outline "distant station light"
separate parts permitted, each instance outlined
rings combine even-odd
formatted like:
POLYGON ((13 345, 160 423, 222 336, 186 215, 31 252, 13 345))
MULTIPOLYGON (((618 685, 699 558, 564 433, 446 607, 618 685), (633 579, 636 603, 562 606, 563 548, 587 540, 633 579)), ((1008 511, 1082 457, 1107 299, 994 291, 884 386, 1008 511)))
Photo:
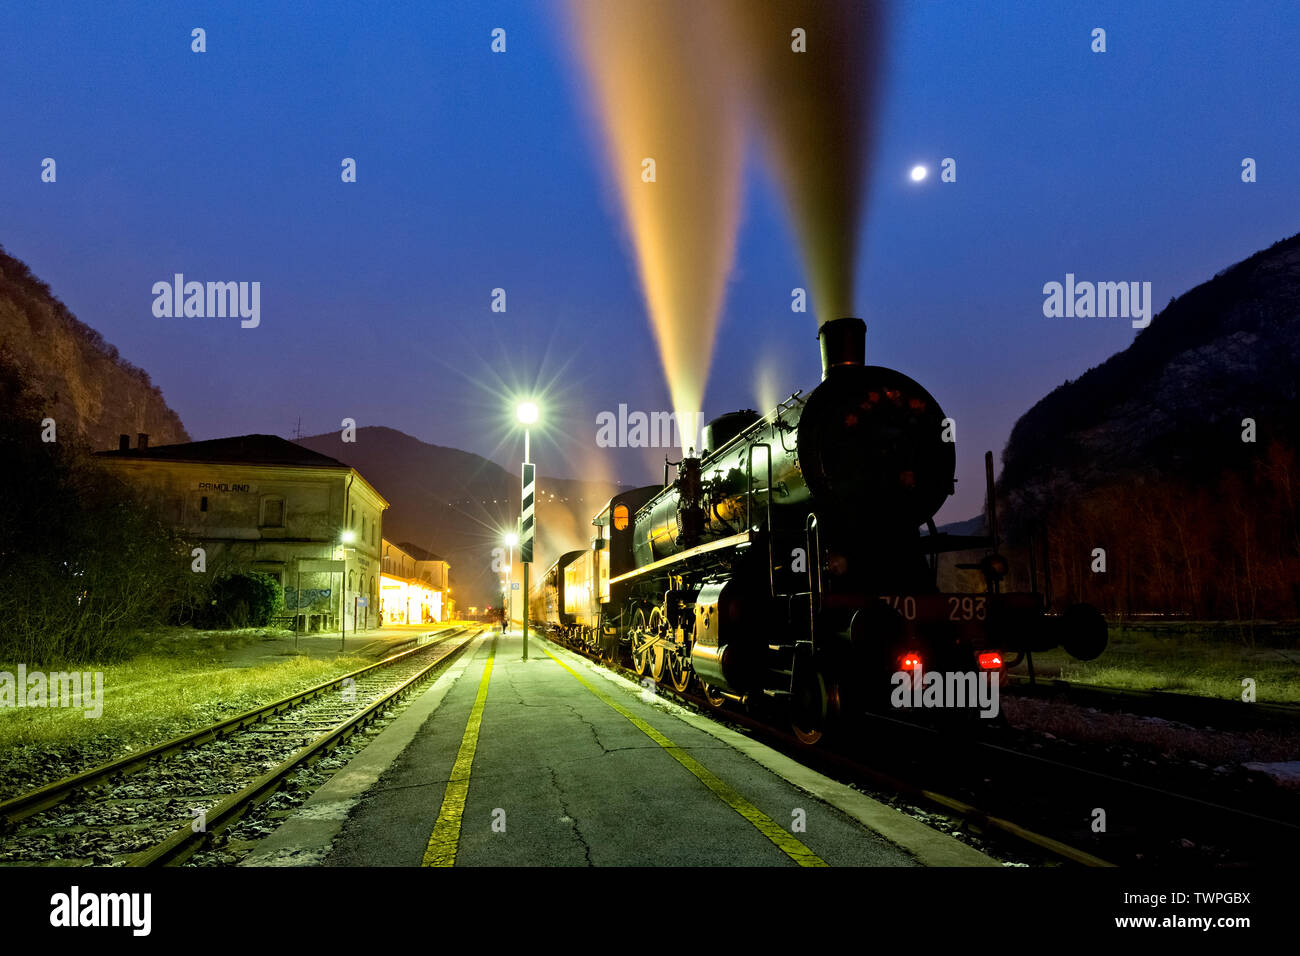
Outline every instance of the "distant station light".
POLYGON ((925 179, 928 173, 926 166, 918 165, 912 168, 910 176, 914 182, 919 182, 925 179))
POLYGON ((527 425, 536 423, 539 418, 539 409, 537 403, 530 401, 526 401, 518 404, 516 411, 517 417, 519 422, 527 425))

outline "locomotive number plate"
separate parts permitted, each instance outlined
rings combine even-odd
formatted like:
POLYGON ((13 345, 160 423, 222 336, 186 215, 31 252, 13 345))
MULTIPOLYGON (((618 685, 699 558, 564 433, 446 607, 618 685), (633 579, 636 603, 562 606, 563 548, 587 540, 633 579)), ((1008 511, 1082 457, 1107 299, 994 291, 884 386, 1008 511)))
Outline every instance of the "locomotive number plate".
POLYGON ((984 621, 987 616, 987 596, 980 594, 947 594, 943 595, 881 595, 880 599, 895 610, 907 621, 984 621))

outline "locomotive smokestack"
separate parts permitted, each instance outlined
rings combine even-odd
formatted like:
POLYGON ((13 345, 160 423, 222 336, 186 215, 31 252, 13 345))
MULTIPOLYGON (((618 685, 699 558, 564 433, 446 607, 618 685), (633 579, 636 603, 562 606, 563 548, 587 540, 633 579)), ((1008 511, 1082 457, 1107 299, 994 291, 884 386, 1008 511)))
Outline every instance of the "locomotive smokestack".
POLYGON ((828 321, 822 324, 818 332, 821 352, 822 368, 822 380, 826 379, 834 367, 852 365, 861 366, 865 364, 865 341, 866 323, 858 318, 847 317, 828 321))

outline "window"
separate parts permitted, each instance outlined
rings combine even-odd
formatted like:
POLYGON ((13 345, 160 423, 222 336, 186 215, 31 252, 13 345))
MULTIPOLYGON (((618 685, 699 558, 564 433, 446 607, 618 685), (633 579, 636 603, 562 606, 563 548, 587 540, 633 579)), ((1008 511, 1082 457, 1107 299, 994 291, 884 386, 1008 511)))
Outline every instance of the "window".
POLYGON ((206 496, 202 496, 200 502, 200 512, 208 512, 208 499, 206 496))
POLYGON ((354 571, 349 570, 347 577, 347 590, 351 591, 355 590, 354 583, 354 571))
POLYGON ((279 528, 284 526, 284 501, 282 497, 265 497, 262 502, 262 513, 261 526, 266 527, 279 528))
POLYGON ((355 527, 356 523, 356 510, 354 506, 350 512, 349 528, 355 527))

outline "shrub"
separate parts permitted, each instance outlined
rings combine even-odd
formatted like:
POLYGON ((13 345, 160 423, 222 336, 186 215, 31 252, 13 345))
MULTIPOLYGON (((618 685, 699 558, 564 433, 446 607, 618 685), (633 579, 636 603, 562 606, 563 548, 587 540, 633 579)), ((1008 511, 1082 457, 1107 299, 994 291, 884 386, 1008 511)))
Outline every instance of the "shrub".
POLYGON ((272 617, 284 608, 283 593, 278 583, 266 573, 255 571, 241 571, 218 578, 211 587, 208 604, 198 620, 203 626, 219 628, 262 627, 270 623, 272 617))

